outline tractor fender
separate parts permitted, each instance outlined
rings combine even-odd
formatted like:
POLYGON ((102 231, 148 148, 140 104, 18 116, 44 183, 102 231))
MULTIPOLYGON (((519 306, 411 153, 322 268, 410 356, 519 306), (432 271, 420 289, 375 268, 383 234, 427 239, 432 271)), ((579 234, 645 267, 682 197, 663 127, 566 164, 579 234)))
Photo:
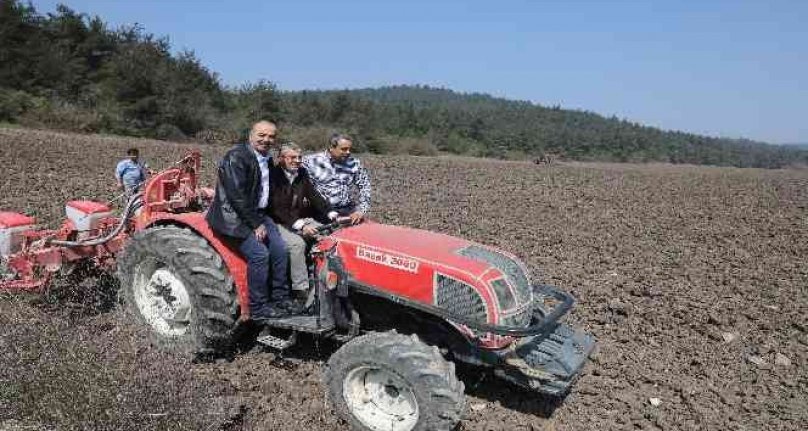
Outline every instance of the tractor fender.
POLYGON ((171 225, 184 227, 190 229, 203 238, 211 245, 222 258, 232 278, 235 285, 241 313, 245 315, 249 313, 249 307, 247 279, 247 265, 243 258, 231 247, 211 230, 202 212, 182 213, 154 212, 151 216, 148 224, 138 227, 139 231, 154 226, 160 226, 171 225))

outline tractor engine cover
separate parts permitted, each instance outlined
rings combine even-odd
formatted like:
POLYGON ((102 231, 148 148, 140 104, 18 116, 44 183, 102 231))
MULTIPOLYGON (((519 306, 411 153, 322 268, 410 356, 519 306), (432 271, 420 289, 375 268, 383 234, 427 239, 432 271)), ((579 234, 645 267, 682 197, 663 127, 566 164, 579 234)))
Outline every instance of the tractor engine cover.
POLYGON ((111 216, 111 209, 106 205, 98 202, 86 200, 67 201, 65 208, 67 218, 72 222, 78 231, 88 231, 98 228, 101 220, 111 216))
POLYGON ((32 229, 35 223, 35 219, 20 213, 10 212, 0 212, 0 256, 7 256, 15 253, 19 251, 20 245, 23 239, 23 233, 32 229))
MULTIPOLYGON (((534 300, 527 269, 514 256, 499 250, 447 235, 410 228, 367 222, 358 226, 341 230, 331 236, 337 241, 339 251, 352 284, 365 287, 379 293, 434 307, 476 323, 514 327, 527 327, 533 313, 534 300)), ((483 337, 483 344, 489 347, 502 347, 510 341, 499 337, 483 337)), ((484 335, 466 329, 461 330, 473 337, 484 335)))

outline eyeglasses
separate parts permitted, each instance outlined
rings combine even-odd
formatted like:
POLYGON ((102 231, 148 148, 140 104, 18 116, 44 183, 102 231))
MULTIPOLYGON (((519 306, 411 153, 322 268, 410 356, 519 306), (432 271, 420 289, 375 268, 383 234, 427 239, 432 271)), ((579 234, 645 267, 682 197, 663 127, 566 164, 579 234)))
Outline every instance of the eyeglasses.
POLYGON ((290 160, 301 160, 301 156, 297 155, 295 156, 282 156, 282 158, 290 160))

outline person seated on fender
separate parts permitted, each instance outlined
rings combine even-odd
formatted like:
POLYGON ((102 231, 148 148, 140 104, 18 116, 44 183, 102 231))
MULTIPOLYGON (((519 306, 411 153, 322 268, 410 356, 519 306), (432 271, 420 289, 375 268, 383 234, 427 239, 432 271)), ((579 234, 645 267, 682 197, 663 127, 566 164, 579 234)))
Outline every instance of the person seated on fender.
POLYGON ((297 302, 301 311, 310 305, 313 298, 310 294, 309 278, 306 260, 307 242, 313 241, 322 222, 335 219, 338 215, 316 189, 311 181, 305 168, 301 167, 301 148, 293 143, 282 144, 278 153, 278 161, 271 171, 272 191, 271 216, 276 223, 288 250, 292 296, 297 302))
POLYGON ((360 224, 365 218, 371 204, 371 182, 367 171, 359 160, 352 156, 353 139, 346 134, 332 134, 328 141, 328 148, 324 151, 306 156, 303 161, 303 165, 306 169, 310 179, 318 191, 340 216, 349 216, 352 225, 360 224), (354 200, 354 190, 358 196, 354 200))
POLYGON ((242 317, 259 321, 287 316, 295 310, 295 304, 289 298, 286 272, 288 258, 284 244, 277 227, 269 215, 268 207, 271 203, 271 191, 270 170, 273 162, 268 150, 274 145, 278 127, 270 121, 261 121, 253 125, 247 143, 238 144, 228 151, 218 166, 218 175, 215 195, 206 216, 210 228, 227 243, 232 244, 247 262, 247 280, 249 292, 249 316, 245 313, 242 317), (271 265, 271 289, 266 289, 271 265))

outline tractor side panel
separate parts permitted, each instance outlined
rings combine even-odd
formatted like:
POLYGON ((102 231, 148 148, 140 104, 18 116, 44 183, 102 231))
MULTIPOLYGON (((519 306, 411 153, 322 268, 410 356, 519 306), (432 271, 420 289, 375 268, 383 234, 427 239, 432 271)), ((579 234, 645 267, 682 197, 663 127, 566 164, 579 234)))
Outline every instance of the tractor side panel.
POLYGON ((169 224, 180 225, 190 228, 206 240, 219 254, 222 258, 233 280, 235 285, 240 308, 243 315, 249 313, 249 307, 247 279, 247 266, 245 261, 238 253, 219 238, 210 228, 204 217, 204 213, 183 213, 179 214, 160 212, 152 213, 149 225, 169 224))
POLYGON ((430 305, 437 306, 436 294, 438 275, 462 281, 473 287, 482 299, 485 317, 481 316, 482 320, 491 323, 496 322, 498 315, 495 300, 487 289, 482 287, 482 280, 475 274, 434 262, 373 245, 341 238, 339 242, 338 252, 351 279, 393 295, 430 305))

